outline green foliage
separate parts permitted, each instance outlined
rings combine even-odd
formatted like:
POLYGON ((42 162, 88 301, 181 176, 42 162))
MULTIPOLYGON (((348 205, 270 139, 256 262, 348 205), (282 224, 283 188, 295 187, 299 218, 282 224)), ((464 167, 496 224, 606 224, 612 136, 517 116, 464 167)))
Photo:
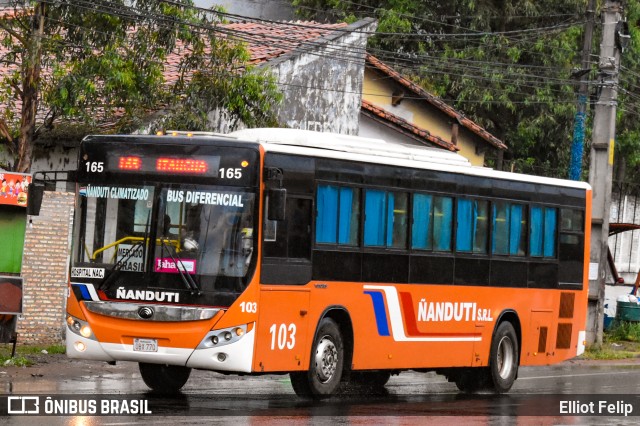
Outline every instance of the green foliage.
POLYGON ((625 350, 618 350, 613 348, 609 345, 605 346, 592 346, 588 348, 582 356, 582 358, 586 359, 597 360, 616 360, 634 358, 638 356, 637 352, 625 350))
POLYGON ((56 354, 62 354, 66 353, 66 348, 64 345, 58 344, 48 346, 28 345, 22 345, 17 347, 15 356, 11 358, 12 344, 4 344, 0 346, 0 369, 4 367, 11 367, 15 366, 20 367, 27 367, 32 365, 36 362, 32 359, 37 357, 56 354))
POLYGON ((605 360, 609 360, 633 358, 640 356, 640 323, 621 321, 616 320, 609 329, 604 331, 603 345, 593 345, 587 348, 583 358, 588 359, 605 360))
POLYGON ((640 342, 640 323, 635 322, 621 321, 614 321, 611 328, 607 331, 606 336, 607 340, 615 342, 619 341, 640 342))
POLYGON ((17 356, 12 358, 10 357, 0 356, 0 367, 25 367, 29 366, 33 364, 33 362, 26 358, 22 356, 17 356))
MULTIPOLYGON (((420 84, 477 121, 509 146, 508 158, 518 171, 562 177, 567 177, 577 100, 577 79, 571 73, 580 67, 587 0, 453 0, 445 2, 434 0, 362 0, 357 2, 326 0, 293 0, 299 13, 305 18, 335 20, 357 17, 374 16, 379 20, 378 34, 369 41, 369 52, 404 72, 420 84)), ((627 159, 632 169, 640 170, 639 140, 640 126, 637 88, 640 82, 640 0, 628 0, 624 5, 632 40, 630 48, 623 54, 619 100, 617 152, 627 159)), ((601 30, 596 10, 596 31, 593 38, 592 58, 597 57, 601 30)), ((588 75, 593 82, 597 81, 596 60, 592 60, 592 67, 588 75)))
POLYGON ((3 134, 0 125, 0 141, 4 140, 4 148, 18 160, 24 138, 31 145, 45 131, 64 119, 79 122, 91 127, 104 126, 113 132, 127 132, 149 128, 149 117, 161 117, 176 128, 194 130, 214 130, 207 112, 217 109, 235 124, 242 122, 252 125, 270 125, 275 123, 274 107, 282 100, 273 79, 267 72, 258 72, 247 66, 249 55, 243 44, 220 31, 221 19, 215 9, 207 11, 193 7, 192 0, 159 1, 155 0, 65 0, 52 3, 44 3, 44 19, 38 20, 36 11, 43 9, 24 7, 20 1, 15 4, 16 16, 0 19, 0 42, 9 52, 3 59, 14 70, 0 77, 0 103, 8 107, 0 110, 0 124, 6 123, 9 133, 3 134), (41 101, 40 110, 46 111, 46 117, 26 124, 13 114, 28 96, 41 101), (35 91, 27 91, 22 77, 26 72, 42 69, 35 91), (36 28, 39 21, 43 24, 42 34, 36 28))

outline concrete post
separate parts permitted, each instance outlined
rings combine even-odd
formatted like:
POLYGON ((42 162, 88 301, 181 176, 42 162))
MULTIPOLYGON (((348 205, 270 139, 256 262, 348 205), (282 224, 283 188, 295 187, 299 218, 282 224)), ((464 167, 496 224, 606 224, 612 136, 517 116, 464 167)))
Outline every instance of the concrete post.
POLYGON ((593 137, 591 148, 591 161, 589 175, 589 182, 593 189, 592 214, 592 226, 589 277, 589 305, 587 331, 587 342, 602 344, 603 322, 604 317, 603 308, 607 262, 607 255, 609 224, 609 212, 611 200, 612 175, 614 154, 615 124, 620 51, 616 44, 616 26, 621 19, 622 7, 619 1, 607 1, 602 9, 603 23, 602 40, 600 48, 599 69, 599 80, 596 85, 598 93, 594 114, 593 137))

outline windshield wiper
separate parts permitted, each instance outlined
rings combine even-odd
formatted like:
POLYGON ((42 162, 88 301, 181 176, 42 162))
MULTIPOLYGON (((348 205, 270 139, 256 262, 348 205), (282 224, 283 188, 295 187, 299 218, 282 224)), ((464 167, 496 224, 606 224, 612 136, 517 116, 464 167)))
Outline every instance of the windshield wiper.
POLYGON ((175 257, 172 253, 171 248, 166 242, 165 238, 161 238, 161 243, 163 248, 166 248, 167 252, 176 266, 178 273, 188 290, 190 290, 192 295, 201 296, 201 291, 193 278, 186 271, 186 269, 181 259, 175 257))

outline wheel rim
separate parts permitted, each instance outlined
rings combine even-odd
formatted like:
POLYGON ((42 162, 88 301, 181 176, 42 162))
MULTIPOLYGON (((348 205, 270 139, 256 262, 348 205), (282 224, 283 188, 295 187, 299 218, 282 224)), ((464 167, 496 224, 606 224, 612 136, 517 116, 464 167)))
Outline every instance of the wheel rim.
POLYGON ((323 383, 329 382, 337 370, 338 360, 338 352, 335 345, 327 335, 320 340, 317 347, 315 359, 316 373, 320 381, 323 383))
POLYGON ((500 377, 504 379, 508 378, 511 374, 513 369, 514 363, 514 348, 512 340, 509 337, 505 336, 500 340, 498 347, 497 354, 497 361, 498 373, 500 377))

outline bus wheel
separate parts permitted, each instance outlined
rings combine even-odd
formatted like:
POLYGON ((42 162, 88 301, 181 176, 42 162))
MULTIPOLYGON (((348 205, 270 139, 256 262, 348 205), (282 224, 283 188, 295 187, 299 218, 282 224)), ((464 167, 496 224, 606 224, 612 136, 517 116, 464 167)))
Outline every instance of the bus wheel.
POLYGON ((498 327, 493 338, 491 346, 489 365, 490 375, 490 389, 498 393, 504 393, 510 390, 517 376, 519 352, 517 336, 513 326, 509 321, 503 321, 498 327))
POLYGON ((344 348, 341 334, 338 325, 331 318, 324 318, 320 323, 312 351, 309 370, 305 372, 292 372, 290 375, 293 389, 298 396, 318 399, 327 398, 336 393, 341 381, 344 359, 344 348))
POLYGON ((159 364, 139 363, 139 369, 144 383, 151 389, 156 392, 163 393, 174 393, 180 390, 186 383, 190 375, 191 369, 187 367, 159 364))

